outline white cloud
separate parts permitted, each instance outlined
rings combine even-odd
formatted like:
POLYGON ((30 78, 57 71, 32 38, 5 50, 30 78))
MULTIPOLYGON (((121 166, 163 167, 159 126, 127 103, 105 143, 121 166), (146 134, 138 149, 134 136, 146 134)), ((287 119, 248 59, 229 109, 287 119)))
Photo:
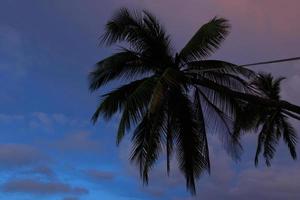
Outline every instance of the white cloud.
POLYGON ((53 113, 53 114, 41 112, 33 112, 30 117, 29 115, 30 120, 29 125, 32 128, 42 128, 50 130, 56 127, 57 126, 66 126, 80 128, 84 127, 90 124, 88 120, 84 120, 71 117, 64 115, 66 114, 58 113, 53 113))

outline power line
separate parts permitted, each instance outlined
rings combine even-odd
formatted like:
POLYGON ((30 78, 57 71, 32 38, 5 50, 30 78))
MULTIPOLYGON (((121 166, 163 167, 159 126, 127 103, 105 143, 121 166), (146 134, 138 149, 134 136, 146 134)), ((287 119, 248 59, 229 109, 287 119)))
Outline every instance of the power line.
POLYGON ((300 60, 300 57, 295 57, 291 58, 277 60, 267 61, 261 62, 247 64, 241 65, 238 66, 245 67, 246 67, 258 65, 262 65, 276 63, 285 62, 297 60, 300 60))

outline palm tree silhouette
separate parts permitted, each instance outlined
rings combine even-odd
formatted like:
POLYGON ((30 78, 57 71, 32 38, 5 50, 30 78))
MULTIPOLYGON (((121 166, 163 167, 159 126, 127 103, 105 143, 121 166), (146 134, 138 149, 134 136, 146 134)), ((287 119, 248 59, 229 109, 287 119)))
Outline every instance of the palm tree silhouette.
MULTIPOLYGON (((267 166, 270 166, 270 161, 274 156, 276 149, 276 147, 281 137, 283 138, 289 149, 292 158, 295 159, 297 157, 295 148, 297 140, 297 136, 294 129, 289 122, 288 119, 289 116, 298 119, 298 117, 291 113, 279 107, 267 107, 256 104, 247 103, 240 107, 240 112, 238 112, 237 119, 235 122, 235 129, 234 136, 237 141, 242 131, 249 131, 249 129, 253 129, 259 132, 257 148, 255 158, 255 164, 257 167, 259 154, 261 153, 263 146, 263 155, 265 159, 267 166)), ((270 74, 261 73, 252 81, 251 85, 253 88, 260 96, 277 101, 280 101, 280 82, 285 79, 282 77, 276 79, 270 74)))
MULTIPOLYGON (((118 52, 100 61, 90 75, 90 91, 95 91, 112 81, 121 80, 123 85, 103 95, 97 109, 92 118, 94 124, 100 116, 107 120, 117 113, 121 113, 117 136, 118 145, 127 131, 134 127, 132 139, 133 146, 131 160, 139 166, 141 176, 144 183, 148 184, 148 173, 163 150, 166 151, 167 169, 169 173, 171 153, 176 152, 179 167, 186 178, 186 186, 194 195, 195 191, 195 180, 199 178, 202 173, 210 170, 209 151, 207 139, 207 132, 218 132, 223 136, 227 149, 234 157, 238 158, 241 147, 238 141, 239 130, 246 130, 248 123, 239 123, 236 116, 240 115, 246 106, 255 104, 272 109, 279 109, 290 113, 296 116, 300 113, 300 107, 276 98, 267 98, 263 95, 257 93, 248 82, 257 76, 252 70, 227 62, 219 60, 204 60, 220 47, 221 43, 229 33, 230 25, 226 19, 216 17, 201 27, 184 47, 177 54, 172 47, 169 35, 165 31, 156 18, 147 11, 137 12, 121 8, 106 25, 106 30, 102 37, 102 44, 110 45, 124 41, 127 47, 120 47, 118 52)), ((265 143, 269 138, 261 140, 266 148, 273 141, 265 143)), ((269 120, 261 116, 265 123, 269 120)))

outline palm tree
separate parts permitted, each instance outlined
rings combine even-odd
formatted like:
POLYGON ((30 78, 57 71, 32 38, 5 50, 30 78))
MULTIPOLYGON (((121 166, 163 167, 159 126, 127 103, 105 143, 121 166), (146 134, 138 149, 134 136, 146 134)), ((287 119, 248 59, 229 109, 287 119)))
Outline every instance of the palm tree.
POLYGON ((176 152, 179 167, 186 178, 186 186, 194 195, 195 191, 195 182, 205 171, 210 172, 209 150, 207 138, 207 132, 217 132, 223 137, 228 150, 234 157, 238 157, 241 147, 236 139, 232 143, 234 136, 234 122, 240 110, 247 104, 255 104, 288 112, 296 116, 300 113, 300 107, 278 99, 271 99, 256 93, 249 84, 249 80, 256 77, 255 72, 244 67, 220 60, 205 60, 219 48, 221 43, 229 33, 230 25, 226 19, 216 17, 201 27, 184 47, 181 51, 177 52, 172 48, 170 38, 158 21, 153 15, 146 11, 138 12, 123 8, 118 11, 106 25, 106 30, 102 37, 102 43, 109 46, 121 42, 125 43, 127 47, 120 47, 118 52, 100 61, 90 75, 90 90, 95 91, 112 81, 121 80, 123 85, 103 95, 97 109, 92 118, 94 124, 100 116, 108 121, 115 114, 120 113, 121 117, 117 134, 117 145, 121 141, 125 134, 133 128, 131 160, 139 166, 141 176, 144 183, 148 184, 148 173, 162 152, 166 151, 167 169, 168 173, 170 169, 170 157, 176 152))
MULTIPOLYGON (((288 119, 289 116, 296 118, 293 114, 287 111, 280 108, 267 107, 256 104, 248 103, 239 107, 241 108, 236 121, 235 122, 235 129, 234 136, 237 142, 240 135, 241 131, 249 131, 249 129, 259 130, 258 142, 257 147, 255 158, 255 164, 257 167, 258 161, 258 157, 264 147, 263 154, 267 166, 270 166, 270 161, 274 156, 276 149, 276 147, 281 137, 283 137, 284 141, 287 145, 289 149, 292 158, 296 160, 296 148, 297 136, 294 129, 289 122, 288 119)), ((252 82, 253 89, 260 95, 265 97, 276 101, 280 101, 280 82, 285 79, 282 77, 276 79, 270 74, 260 73, 252 82)))

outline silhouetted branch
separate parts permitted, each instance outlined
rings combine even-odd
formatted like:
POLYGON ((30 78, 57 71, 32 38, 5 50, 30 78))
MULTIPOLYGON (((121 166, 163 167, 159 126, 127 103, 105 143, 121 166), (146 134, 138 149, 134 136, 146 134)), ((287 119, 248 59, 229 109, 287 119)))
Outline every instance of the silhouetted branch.
POLYGON ((267 106, 272 107, 281 108, 295 113, 300 114, 300 106, 295 105, 283 100, 279 101, 268 99, 255 95, 247 93, 244 93, 232 90, 226 87, 209 80, 203 80, 193 78, 192 81, 195 84, 209 88, 220 92, 225 93, 231 96, 242 100, 267 106))

